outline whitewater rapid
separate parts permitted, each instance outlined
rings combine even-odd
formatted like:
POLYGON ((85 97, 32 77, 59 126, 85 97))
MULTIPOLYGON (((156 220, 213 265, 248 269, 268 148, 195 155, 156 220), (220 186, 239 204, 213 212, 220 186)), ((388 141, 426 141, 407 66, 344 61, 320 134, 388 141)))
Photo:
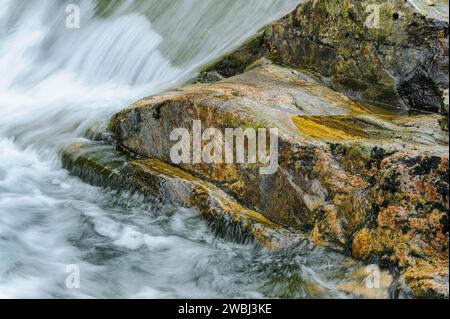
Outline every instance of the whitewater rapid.
POLYGON ((174 206, 151 204, 136 196, 112 192, 86 185, 62 168, 59 153, 63 147, 75 141, 84 139, 89 128, 104 126, 110 115, 137 99, 181 84, 195 76, 201 66, 241 43, 261 27, 293 9, 299 0, 184 0, 112 1, 94 0, 74 1, 81 9, 81 29, 66 29, 65 1, 2 0, 0 7, 0 298, 148 298, 275 297, 346 297, 335 288, 335 278, 348 271, 345 259, 335 254, 314 249, 305 244, 275 253, 256 249, 251 245, 239 245, 215 237, 195 211, 174 206), (66 286, 67 265, 76 265, 80 271, 80 287, 72 290, 66 286))

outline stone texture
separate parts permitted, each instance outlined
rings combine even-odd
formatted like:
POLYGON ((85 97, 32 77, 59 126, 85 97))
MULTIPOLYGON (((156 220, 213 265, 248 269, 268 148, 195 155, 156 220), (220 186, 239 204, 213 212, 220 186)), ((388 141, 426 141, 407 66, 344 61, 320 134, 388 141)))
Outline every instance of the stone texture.
POLYGON ((138 156, 171 163, 170 150, 173 143, 169 137, 173 129, 182 127, 191 130, 193 120, 201 120, 205 128, 248 128, 277 127, 279 131, 279 169, 274 175, 259 175, 259 164, 180 164, 182 170, 218 185, 244 205, 260 213, 273 222, 290 227, 309 236, 318 245, 332 245, 361 259, 399 270, 415 296, 430 297, 448 296, 448 136, 439 126, 440 117, 436 115, 400 115, 376 107, 354 102, 347 97, 324 86, 312 75, 273 65, 266 60, 260 60, 249 67, 243 74, 214 83, 189 85, 181 89, 141 100, 113 117, 110 128, 122 149, 138 156))
MULTIPOLYGON (((90 184, 120 191, 135 193, 145 196, 144 202, 172 204, 197 209, 208 222, 214 232, 224 239, 241 243, 247 243, 251 242, 262 248, 272 250, 274 254, 285 255, 287 250, 296 250, 311 249, 311 242, 301 235, 288 230, 268 220, 258 213, 245 207, 212 184, 201 180, 169 164, 156 160, 139 160, 126 155, 107 143, 111 138, 106 134, 97 134, 97 140, 76 143, 69 146, 64 149, 62 156, 64 166, 74 175, 79 177, 84 181, 90 184)), ((338 273, 333 274, 337 290, 350 297, 369 299, 384 299, 390 297, 390 292, 395 285, 391 274, 387 271, 379 270, 379 288, 368 287, 367 281, 372 270, 368 271, 361 263, 351 258, 344 258, 334 251, 314 247, 314 255, 334 255, 340 265, 337 269, 342 268, 338 273)), ((296 296, 299 290, 318 298, 327 294, 324 288, 312 282, 305 282, 299 278, 276 278, 268 283, 268 290, 272 284, 277 287, 281 284, 287 284, 292 287, 285 297, 296 296)))
POLYGON ((243 243, 251 241, 263 247, 273 249, 292 244, 299 240, 304 240, 293 233, 272 222, 260 214, 242 205, 217 187, 171 165, 155 159, 134 159, 118 151, 112 146, 99 141, 72 144, 63 151, 62 157, 64 166, 86 182, 96 186, 100 186, 122 191, 136 192, 145 196, 151 200, 188 207, 195 207, 210 224, 214 231, 223 238, 243 243))
POLYGON ((423 1, 345 0, 309 0, 302 3, 291 13, 267 28, 259 35, 237 50, 226 56, 207 69, 214 69, 226 77, 240 72, 259 57, 265 56, 280 64, 301 69, 306 69, 316 73, 322 77, 323 82, 358 99, 399 108, 439 112, 443 105, 442 98, 443 93, 449 86, 448 71, 448 1, 442 1, 431 7, 423 1))

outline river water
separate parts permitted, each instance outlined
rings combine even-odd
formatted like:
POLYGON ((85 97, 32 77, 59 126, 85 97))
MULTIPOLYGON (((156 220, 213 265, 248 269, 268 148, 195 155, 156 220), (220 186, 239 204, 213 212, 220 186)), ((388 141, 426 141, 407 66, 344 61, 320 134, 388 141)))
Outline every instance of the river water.
POLYGON ((275 252, 265 251, 248 244, 238 244, 217 238, 194 210, 146 202, 140 198, 96 188, 85 184, 62 168, 59 154, 61 149, 70 143, 84 138, 89 128, 105 124, 109 116, 137 99, 183 83, 195 76, 201 66, 242 42, 264 25, 280 17, 294 8, 300 0, 223 0, 71 1, 81 7, 80 29, 68 29, 65 23, 67 2, 55 0, 1 0, 0 9, 0 298, 148 298, 289 297, 303 298, 322 297, 349 297, 335 288, 350 270, 344 256, 312 247, 306 243, 275 252), (73 275, 70 264, 80 271, 80 287, 66 286, 68 276, 73 275))

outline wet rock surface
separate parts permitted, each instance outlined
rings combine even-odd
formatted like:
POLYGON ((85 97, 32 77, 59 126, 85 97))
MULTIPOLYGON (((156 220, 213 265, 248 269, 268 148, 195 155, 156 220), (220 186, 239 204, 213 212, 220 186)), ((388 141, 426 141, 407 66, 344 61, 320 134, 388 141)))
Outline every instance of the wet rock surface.
POLYGON ((448 298, 449 207, 448 64, 448 11, 443 0, 431 6, 423 1, 351 1, 313 0, 304 2, 289 15, 266 28, 239 48, 205 68, 197 82, 172 91, 142 99, 114 116, 108 125, 114 139, 107 139, 115 146, 74 145, 63 154, 65 165, 74 173, 90 183, 135 191, 175 204, 197 207, 218 231, 232 225, 233 238, 252 239, 266 247, 277 248, 300 236, 319 246, 330 247, 367 263, 375 263, 391 271, 396 280, 384 272, 381 291, 368 290, 360 285, 361 270, 351 273, 356 282, 343 282, 340 289, 355 296, 379 298, 406 296, 426 298, 448 298), (170 154, 175 142, 171 137, 173 130, 183 128, 193 137, 193 121, 201 121, 202 129, 278 129, 278 168, 271 174, 260 174, 263 163, 174 163, 170 154), (428 113, 412 113, 413 109, 428 113))
MULTIPOLYGON (((227 240, 244 244, 253 243, 257 249, 262 248, 272 256, 274 272, 265 285, 265 289, 272 293, 280 293, 279 297, 291 298, 306 295, 313 298, 320 298, 324 296, 344 298, 384 299, 394 297, 393 291, 400 288, 403 294, 407 294, 389 272, 374 266, 366 267, 355 259, 346 257, 333 249, 316 246, 303 235, 275 224, 256 212, 243 206, 213 185, 203 181, 175 167, 156 160, 142 160, 131 157, 121 152, 101 139, 97 141, 86 141, 73 144, 65 148, 62 154, 63 164, 71 173, 89 184, 128 193, 143 195, 146 203, 153 204, 162 203, 198 209, 216 235, 227 240), (330 283, 317 284, 307 278, 317 276, 307 268, 296 270, 296 262, 306 257, 311 263, 326 263, 325 275, 330 277, 330 283), (278 265, 280 259, 293 258, 295 261, 289 259, 289 267, 278 265)), ((268 266, 262 263, 253 266, 264 268, 268 266)))
POLYGON ((243 206, 227 194, 214 185, 197 178, 174 166, 155 159, 136 159, 119 152, 116 148, 101 141, 72 144, 63 151, 62 156, 64 166, 77 176, 86 182, 96 186, 105 187, 121 191, 136 192, 145 196, 151 201, 155 201, 189 207, 195 207, 210 223, 214 231, 223 238, 245 243, 250 241, 267 248, 278 248, 294 242, 301 239, 293 233, 272 222, 260 214, 243 206))
POLYGON ((441 109, 443 92, 448 88, 448 1, 440 1, 432 6, 423 1, 354 1, 313 0, 305 1, 293 12, 267 28, 240 48, 207 69, 214 69, 226 77, 240 72, 259 57, 265 56, 280 64, 302 69, 307 69, 320 75, 325 83, 358 99, 401 108, 437 112, 441 109))
POLYGON ((312 75, 277 66, 263 60, 251 65, 243 74, 211 84, 197 84, 141 100, 113 117, 110 127, 122 149, 145 158, 150 158, 170 163, 170 149, 175 143, 169 139, 171 131, 180 127, 192 131, 192 120, 201 120, 204 128, 213 127, 220 129, 242 127, 246 128, 277 127, 279 131, 279 168, 273 175, 259 175, 260 164, 183 164, 179 166, 182 170, 218 185, 244 205, 260 213, 270 220, 306 235, 317 245, 330 245, 368 262, 375 262, 403 274, 402 278, 413 294, 419 297, 441 297, 448 294, 448 134, 441 129, 439 115, 403 115, 355 102, 344 95, 322 85, 312 75))
MULTIPOLYGON (((65 148, 62 154, 63 164, 71 173, 89 184, 132 194, 144 195, 145 201, 152 204, 161 203, 196 208, 208 222, 215 234, 224 239, 240 243, 254 243, 256 248, 262 248, 273 253, 273 258, 279 262, 279 258, 311 258, 322 256, 320 262, 329 259, 327 268, 332 268, 326 271, 334 283, 320 285, 306 279, 314 273, 306 274, 307 268, 298 272, 294 271, 295 262, 290 261, 291 267, 282 267, 279 274, 274 273, 270 280, 268 279, 266 289, 272 293, 281 291, 280 297, 292 297, 304 295, 317 298, 331 296, 343 298, 352 297, 368 299, 384 299, 392 296, 392 291, 400 287, 389 272, 361 265, 357 260, 346 257, 333 250, 316 246, 303 235, 282 227, 266 219, 262 215, 243 206, 215 186, 199 179, 175 167, 157 160, 141 160, 126 155, 100 139, 96 141, 86 141, 73 144, 65 148)), ((272 265, 276 272, 278 266, 272 265)))

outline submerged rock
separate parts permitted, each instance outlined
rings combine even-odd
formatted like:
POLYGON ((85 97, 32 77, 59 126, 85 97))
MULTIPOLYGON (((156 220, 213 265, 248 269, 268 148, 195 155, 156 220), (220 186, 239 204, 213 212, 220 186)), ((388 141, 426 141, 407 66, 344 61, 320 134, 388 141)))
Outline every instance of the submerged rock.
POLYGON ((197 84, 141 100, 113 117, 110 127, 122 149, 145 158, 171 163, 171 148, 175 143, 169 138, 174 129, 184 128, 192 134, 193 120, 201 120, 204 128, 279 128, 279 147, 278 168, 273 175, 261 175, 259 170, 264 164, 198 164, 182 163, 178 166, 184 171, 218 185, 240 202, 260 213, 273 222, 289 227, 308 236, 318 245, 332 245, 361 259, 399 269, 404 275, 404 279, 416 296, 448 296, 448 289, 443 286, 448 275, 448 137, 439 126, 440 117, 436 115, 403 115, 355 102, 343 95, 324 86, 312 75, 273 65, 265 61, 258 61, 242 74, 211 84, 197 84), (409 274, 413 271, 426 273, 420 279, 409 274))

